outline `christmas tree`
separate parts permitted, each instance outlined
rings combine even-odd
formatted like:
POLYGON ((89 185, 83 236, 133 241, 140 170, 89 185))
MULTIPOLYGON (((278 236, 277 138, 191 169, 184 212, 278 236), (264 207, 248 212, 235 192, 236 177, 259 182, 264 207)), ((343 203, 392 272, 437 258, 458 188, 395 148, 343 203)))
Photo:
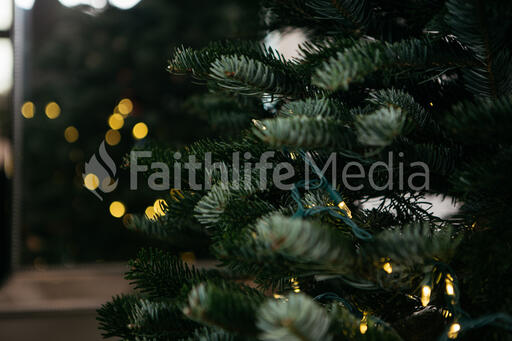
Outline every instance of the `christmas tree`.
MULTIPOLYGON (((211 240, 210 251, 220 265, 213 268, 194 268, 166 250, 143 249, 131 263, 127 276, 137 293, 116 297, 99 310, 99 320, 106 337, 117 336, 127 340, 359 340, 510 339, 512 284, 510 255, 511 221, 507 207, 512 191, 508 167, 512 162, 510 138, 512 103, 511 7, 511 1, 451 0, 421 1, 305 0, 283 1, 264 1, 263 18, 268 29, 301 28, 309 38, 300 47, 300 57, 290 60, 259 42, 232 41, 212 43, 202 49, 177 48, 169 63, 171 74, 190 74, 207 86, 210 92, 189 102, 195 111, 207 113, 211 123, 226 133, 222 138, 201 140, 183 149, 172 150, 153 144, 137 146, 134 151, 151 151, 151 156, 137 159, 130 155, 130 167, 163 163, 169 168, 172 191, 163 199, 157 218, 134 217, 130 224, 136 229, 166 240, 190 226, 200 229, 211 240), (427 199, 434 195, 449 197, 461 206, 458 215, 442 218, 433 214, 427 199), (185 162, 193 156, 200 165, 192 178, 185 162), (366 204, 371 198, 379 203, 373 207, 366 204)), ((151 180, 161 176, 161 170, 149 167, 145 174, 151 180)))

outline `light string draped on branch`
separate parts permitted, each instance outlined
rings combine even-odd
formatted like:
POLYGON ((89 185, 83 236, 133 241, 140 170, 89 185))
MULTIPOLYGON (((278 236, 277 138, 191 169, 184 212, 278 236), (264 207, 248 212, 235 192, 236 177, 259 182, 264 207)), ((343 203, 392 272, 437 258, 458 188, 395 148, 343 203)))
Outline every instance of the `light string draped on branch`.
POLYGON ((327 180, 321 171, 303 150, 299 150, 299 153, 307 165, 310 166, 318 177, 318 179, 308 180, 301 180, 293 184, 291 196, 298 206, 293 216, 294 218, 302 217, 306 217, 323 212, 327 212, 332 216, 341 220, 352 229, 353 234, 359 239, 364 240, 371 240, 373 237, 369 232, 357 226, 357 225, 351 218, 351 214, 346 205, 341 194, 333 188, 331 184, 327 180), (305 207, 302 201, 299 189, 310 190, 321 189, 327 192, 331 200, 339 206, 323 206, 305 207))

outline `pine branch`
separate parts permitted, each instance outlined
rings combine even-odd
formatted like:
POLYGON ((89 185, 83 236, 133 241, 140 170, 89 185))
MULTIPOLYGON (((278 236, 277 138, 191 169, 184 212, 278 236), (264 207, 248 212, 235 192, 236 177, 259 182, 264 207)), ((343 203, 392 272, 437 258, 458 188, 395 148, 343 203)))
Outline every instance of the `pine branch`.
POLYGON ((294 116, 290 117, 264 120, 253 129, 254 134, 266 143, 278 147, 285 146, 293 148, 304 148, 308 149, 321 148, 335 148, 350 149, 353 144, 354 138, 354 133, 348 128, 344 122, 329 118, 301 116, 294 116))
POLYGON ((198 270, 194 267, 190 267, 178 257, 157 249, 142 249, 138 254, 136 259, 129 262, 131 269, 125 276, 135 288, 152 299, 180 299, 180 296, 187 292, 192 286, 209 279, 211 280, 220 279, 220 274, 215 271, 198 270))
POLYGON ((318 305, 305 295, 301 294, 290 295, 286 301, 274 300, 269 300, 260 307, 258 314, 258 320, 257 324, 262 333, 260 337, 263 340, 272 340, 279 341, 283 340, 294 341, 303 341, 332 340, 332 336, 328 333, 331 320, 328 314, 318 305))
POLYGON ((193 288, 188 297, 188 304, 183 310, 185 315, 192 319, 213 327, 219 327, 229 331, 240 333, 245 335, 254 336, 258 333, 255 324, 257 307, 263 302, 263 297, 257 290, 232 285, 225 287, 218 287, 208 283, 204 283, 193 288))

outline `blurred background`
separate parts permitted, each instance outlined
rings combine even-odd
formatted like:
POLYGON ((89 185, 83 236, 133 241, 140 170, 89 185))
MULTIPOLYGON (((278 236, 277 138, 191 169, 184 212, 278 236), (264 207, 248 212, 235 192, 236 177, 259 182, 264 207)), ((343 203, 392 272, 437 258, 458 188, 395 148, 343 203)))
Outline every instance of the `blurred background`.
MULTIPOLYGON (((171 77, 166 71, 166 64, 174 48, 182 45, 200 47, 213 40, 262 38, 262 32, 258 32, 259 6, 258 1, 222 0, 0 0, 0 283, 0 340, 99 340, 94 319, 94 309, 112 295, 129 289, 122 277, 125 262, 142 246, 155 243, 124 227, 130 213, 151 212, 155 194, 143 191, 129 191, 128 172, 120 168, 124 157, 134 145, 151 139, 176 147, 216 133, 209 129, 202 114, 190 109, 190 96, 206 90, 186 77, 171 77), (98 151, 104 140, 107 153, 117 166, 115 175, 120 183, 115 190, 98 197, 84 187, 85 166, 98 151)), ((176 252, 189 251, 185 240, 176 243, 176 252)), ((204 250, 183 253, 190 259, 204 250)))

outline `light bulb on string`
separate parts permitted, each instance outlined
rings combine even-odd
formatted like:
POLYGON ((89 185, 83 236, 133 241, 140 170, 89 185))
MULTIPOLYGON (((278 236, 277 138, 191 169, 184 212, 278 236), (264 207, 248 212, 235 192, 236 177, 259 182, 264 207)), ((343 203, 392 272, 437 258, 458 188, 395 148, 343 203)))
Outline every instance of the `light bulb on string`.
POLYGON ((344 211, 345 211, 347 216, 351 219, 352 219, 352 214, 350 210, 344 201, 343 201, 338 204, 338 208, 339 208, 344 211))
POLYGON ((367 319, 367 313, 365 312, 363 312, 363 318, 361 320, 359 327, 360 333, 364 335, 367 331, 368 330, 367 319))
POLYGON ((458 334, 459 333, 461 329, 461 325, 459 323, 455 322, 450 326, 450 327, 448 331, 448 338, 453 339, 457 338, 458 334))
POLYGON ((384 262, 382 269, 383 267, 383 269, 386 273, 391 274, 393 270, 392 267, 392 266, 390 262, 386 262, 385 264, 384 262))
POLYGON ((422 286, 421 295, 421 302, 424 307, 428 305, 430 301, 431 291, 431 287, 428 285, 424 285, 422 286))

